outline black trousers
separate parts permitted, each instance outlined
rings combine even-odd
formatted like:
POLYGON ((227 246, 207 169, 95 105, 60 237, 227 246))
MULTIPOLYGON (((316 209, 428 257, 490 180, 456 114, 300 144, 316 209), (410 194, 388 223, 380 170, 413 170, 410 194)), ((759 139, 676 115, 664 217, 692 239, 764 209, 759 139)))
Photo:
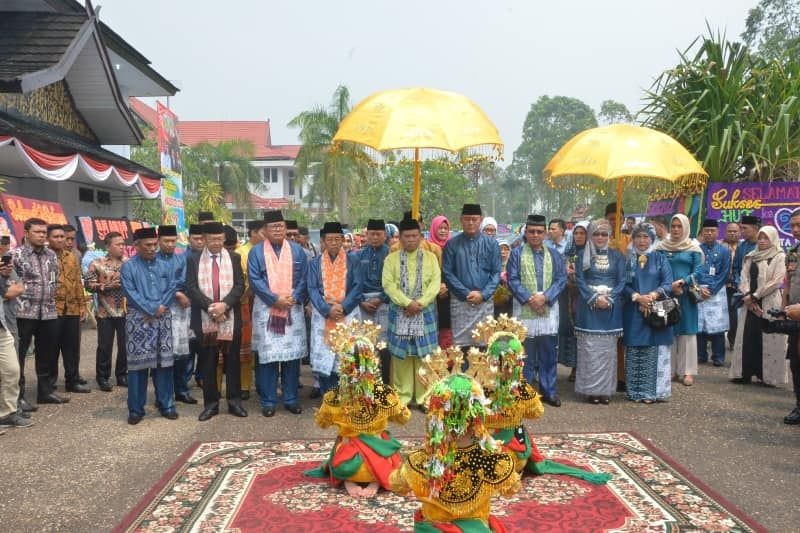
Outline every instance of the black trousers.
POLYGON ((17 321, 19 337, 19 346, 18 353, 20 369, 20 397, 24 397, 25 385, 25 371, 24 373, 26 355, 32 341, 35 340, 35 365, 37 377, 37 393, 40 398, 53 392, 53 387, 50 378, 50 371, 57 356, 57 345, 55 341, 58 331, 57 320, 42 320, 18 318, 17 321))
POLYGON ((107 318, 98 318, 97 323, 98 345, 96 353, 96 378, 106 380, 110 379, 114 340, 116 336, 117 354, 115 369, 115 376, 118 379, 127 375, 127 363, 126 344, 125 321, 125 317, 109 317, 107 318))
POLYGON ((732 287, 726 287, 729 318, 729 328, 727 332, 727 339, 730 345, 733 345, 735 341, 738 324, 738 313, 739 309, 733 307, 732 302, 733 296, 736 292, 736 289, 732 287))
POLYGON ((65 383, 67 387, 77 384, 79 377, 80 345, 80 316, 59 316, 56 321, 57 325, 56 342, 56 353, 51 362, 50 377, 53 387, 55 388, 59 372, 58 364, 59 354, 63 359, 63 363, 65 374, 65 383))
POLYGON ((221 354, 223 358, 223 366, 225 374, 226 392, 227 401, 241 399, 240 370, 240 342, 232 342, 220 341, 214 346, 203 346, 200 353, 198 362, 203 381, 203 390, 204 406, 209 406, 219 401, 220 397, 216 377, 218 358, 221 354))

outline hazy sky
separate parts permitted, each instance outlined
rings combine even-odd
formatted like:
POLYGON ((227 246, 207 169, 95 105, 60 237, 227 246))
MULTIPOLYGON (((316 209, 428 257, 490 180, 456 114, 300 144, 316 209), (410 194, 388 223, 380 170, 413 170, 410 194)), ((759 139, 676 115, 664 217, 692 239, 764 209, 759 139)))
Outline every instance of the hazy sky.
POLYGON ((99 17, 153 62, 155 69, 182 89, 169 103, 182 120, 270 120, 274 144, 296 144, 296 131, 285 126, 297 113, 316 104, 326 104, 338 84, 349 86, 354 104, 375 91, 412 86, 425 86, 463 93, 478 103, 495 123, 505 143, 506 164, 521 141, 522 124, 531 105, 540 95, 561 95, 579 98, 597 110, 604 99, 620 100, 634 112, 640 108, 643 92, 661 71, 678 63, 677 49, 684 50, 696 36, 706 33, 706 22, 735 39, 740 35, 748 11, 758 0, 610 0, 502 1, 446 0, 364 1, 254 0, 94 0, 102 8, 99 17))

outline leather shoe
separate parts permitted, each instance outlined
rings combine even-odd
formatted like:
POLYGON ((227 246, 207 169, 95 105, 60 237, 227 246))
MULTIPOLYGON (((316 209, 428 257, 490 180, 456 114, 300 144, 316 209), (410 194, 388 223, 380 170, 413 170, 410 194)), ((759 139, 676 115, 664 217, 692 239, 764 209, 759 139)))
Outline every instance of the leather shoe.
POLYGON ((88 381, 84 378, 79 376, 77 380, 77 383, 84 386, 88 385, 88 381))
POLYGON ((791 413, 784 418, 784 423, 788 425, 800 425, 800 407, 796 407, 791 413))
POLYGON ((286 410, 287 410, 293 414, 297 415, 302 413, 302 407, 298 404, 289 404, 291 405, 286 405, 284 406, 286 410))
POLYGON ((69 402, 71 400, 67 397, 61 397, 53 393, 51 393, 44 396, 37 397, 37 403, 42 404, 64 404, 69 402))
POLYGON ((110 392, 114 389, 113 388, 110 382, 106 379, 98 379, 97 381, 100 390, 106 392, 110 392))
POLYGON ((126 375, 121 376, 117 377, 117 385, 123 387, 127 387, 128 385, 128 380, 126 375))
POLYGON ((66 391, 73 393, 89 393, 91 392, 90 388, 83 384, 77 382, 66 386, 66 391))
POLYGON ((30 419, 32 416, 30 412, 25 412, 21 410, 18 408, 16 412, 18 416, 20 416, 23 418, 30 419))
POLYGON ((128 419, 127 421, 129 425, 136 425, 140 422, 141 422, 143 418, 142 416, 134 415, 129 415, 128 419))
POLYGON ((265 417, 273 417, 275 414, 275 408, 273 407, 263 407, 262 410, 262 415, 265 417))
POLYGON ((192 397, 190 393, 185 393, 187 394, 177 394, 175 395, 175 399, 176 401, 188 404, 197 404, 198 400, 193 397, 192 397))
POLYGON ((247 417, 248 415, 247 411, 238 403, 229 403, 228 408, 228 413, 238 417, 247 417))
POLYGON ((26 412, 34 412, 38 410, 38 407, 32 405, 23 398, 18 398, 18 407, 21 411, 26 412))
POLYGON ((551 398, 549 397, 543 397, 543 401, 549 405, 553 406, 554 407, 560 407, 561 405, 561 401, 557 394, 551 398))
POLYGON ((732 378, 734 379, 730 379, 731 384, 732 383, 739 384, 749 384, 750 382, 746 380, 744 379, 746 378, 732 378))
POLYGON ((317 387, 313 387, 310 394, 309 393, 309 398, 312 399, 320 398, 321 396, 321 392, 319 388, 317 387))
POLYGON ((175 420, 179 417, 177 411, 169 411, 167 412, 162 412, 160 415, 169 420, 175 420))
POLYGON ((201 413, 198 418, 199 421, 206 421, 219 414, 218 404, 214 403, 204 409, 201 413))

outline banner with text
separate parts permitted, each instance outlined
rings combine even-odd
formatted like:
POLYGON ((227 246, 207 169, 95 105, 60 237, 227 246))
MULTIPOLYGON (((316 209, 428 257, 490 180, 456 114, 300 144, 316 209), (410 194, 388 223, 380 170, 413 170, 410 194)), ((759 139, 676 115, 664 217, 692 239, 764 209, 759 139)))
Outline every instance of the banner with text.
POLYGON ((93 244, 97 250, 106 249, 104 241, 107 235, 112 232, 117 232, 124 238, 126 251, 126 256, 132 256, 135 252, 133 246, 133 233, 138 229, 142 227, 150 227, 147 223, 142 221, 117 218, 91 217, 85 216, 76 216, 76 218, 83 242, 88 245, 93 244))
POLYGON ((161 199, 162 203, 162 223, 177 226, 180 235, 186 228, 185 224, 184 205, 182 182, 182 168, 180 154, 180 144, 178 134, 178 118, 170 109, 157 102, 157 139, 161 171, 166 178, 162 183, 161 199))
POLYGON ((48 224, 67 224, 67 218, 60 204, 56 203, 3 193, 0 193, 3 210, 8 217, 0 217, 0 235, 12 235, 12 247, 22 240, 24 233, 24 222, 30 218, 40 218, 48 224), (10 220, 11 227, 7 227, 10 220))
POLYGON ((742 215, 754 215, 762 218, 762 224, 774 226, 778 231, 783 246, 792 246, 796 240, 791 235, 790 220, 792 211, 800 207, 800 183, 794 182, 744 182, 742 183, 710 183, 707 194, 707 217, 720 219, 720 235, 724 235, 725 227, 729 222, 739 222, 742 215))

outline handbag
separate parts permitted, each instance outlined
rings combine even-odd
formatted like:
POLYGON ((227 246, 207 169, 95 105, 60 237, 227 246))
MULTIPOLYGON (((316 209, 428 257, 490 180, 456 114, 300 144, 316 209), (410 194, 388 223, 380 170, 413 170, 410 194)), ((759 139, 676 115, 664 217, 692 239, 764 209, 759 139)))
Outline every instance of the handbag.
POLYGON ((650 313, 644 317, 649 326, 655 329, 662 329, 676 324, 680 321, 681 315, 681 310, 679 302, 676 298, 668 298, 650 303, 650 313))
POLYGON ((704 299, 700 287, 696 282, 692 282, 688 289, 688 294, 690 301, 695 304, 700 304, 704 299))

